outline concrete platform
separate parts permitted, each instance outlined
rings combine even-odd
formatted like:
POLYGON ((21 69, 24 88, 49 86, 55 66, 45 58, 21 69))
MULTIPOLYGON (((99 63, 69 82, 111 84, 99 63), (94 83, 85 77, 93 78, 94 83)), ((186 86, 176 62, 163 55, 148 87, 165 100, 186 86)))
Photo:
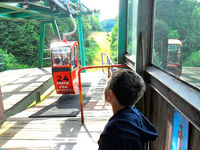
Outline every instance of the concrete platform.
POLYGON ((185 81, 193 85, 193 86, 197 86, 195 87, 200 88, 200 75, 199 77, 200 71, 200 67, 183 67, 182 70, 182 74, 180 78, 185 81))
POLYGON ((11 70, 0 72, 0 82, 2 94, 3 102, 6 117, 12 115, 16 113, 16 111, 21 111, 18 107, 19 104, 22 109, 22 104, 26 109, 27 105, 29 105, 35 100, 40 100, 40 96, 51 86, 53 85, 52 75, 51 72, 51 68, 33 68, 29 69, 11 70), (13 109, 18 109, 16 110, 13 109))
POLYGON ((30 115, 38 111, 52 103, 56 101, 61 95, 59 95, 54 92, 47 98, 43 101, 32 107, 7 119, 0 130, 0 145, 1 149, 6 150, 94 150, 99 148, 97 143, 99 136, 108 120, 112 115, 112 111, 110 105, 105 104, 103 95, 104 91, 104 87, 106 86, 107 77, 100 72, 81 73, 82 78, 82 82, 91 82, 91 85, 87 94, 91 95, 91 98, 84 108, 84 113, 85 123, 86 124, 82 125, 81 120, 81 116, 79 113, 77 117, 63 118, 29 118, 30 115))

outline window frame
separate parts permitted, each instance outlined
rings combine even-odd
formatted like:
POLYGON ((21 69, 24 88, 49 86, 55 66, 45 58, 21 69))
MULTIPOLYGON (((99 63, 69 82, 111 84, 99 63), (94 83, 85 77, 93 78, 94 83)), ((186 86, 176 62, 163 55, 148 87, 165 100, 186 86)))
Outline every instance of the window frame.
MULTIPOLYGON (((126 39, 126 45, 127 45, 125 50, 125 54, 124 58, 125 62, 126 65, 133 70, 136 70, 136 64, 137 58, 136 60, 137 55, 138 43, 138 23, 137 21, 136 27, 136 36, 137 40, 136 43, 137 43, 135 51, 136 51, 136 54, 135 55, 128 51, 128 27, 129 23, 128 22, 129 22, 128 17, 129 19, 129 12, 128 8, 129 8, 128 4, 128 0, 127 0, 127 23, 126 28, 127 26, 126 39)), ((139 0, 138 1, 137 8, 137 12, 139 9, 139 0)), ((138 21, 138 12, 137 14, 137 19, 138 21)))
MULTIPOLYGON (((129 27, 128 29, 129 25, 129 8, 128 1, 130 0, 127 0, 127 34, 126 45, 127 43, 126 50, 127 57, 128 55, 132 57, 132 58, 135 57, 134 59, 136 62, 137 51, 138 43, 138 36, 137 35, 138 31, 137 33, 138 29, 138 22, 136 22, 136 46, 135 49, 136 47, 135 52, 136 54, 134 54, 128 51, 130 51, 128 48, 129 43, 128 45, 129 40, 128 42, 128 37, 129 29, 128 31, 129 27)), ((137 8, 137 12, 138 10, 139 4, 139 0, 136 1, 138 1, 137 8)), ((137 14, 137 21, 138 19, 138 12, 137 14)), ((131 52, 133 49, 133 47, 131 47, 131 52)), ((133 1, 135 0, 131 0, 133 1)), ((132 16, 133 18, 133 15, 132 16)))
MULTIPOLYGON (((131 69, 135 70, 135 62, 137 65, 136 72, 144 74, 144 78, 147 84, 154 89, 168 102, 175 108, 179 110, 182 115, 186 117, 188 121, 192 124, 200 131, 200 90, 196 87, 185 81, 178 78, 166 71, 152 64, 153 46, 154 25, 155 5, 155 0, 151 0, 147 2, 148 1, 140 0, 138 6, 138 34, 145 31, 144 39, 145 45, 143 59, 141 53, 141 47, 139 44, 137 47, 137 54, 136 60, 133 60, 133 57, 129 54, 126 53, 125 58, 125 64, 131 69), (141 6, 143 8, 143 5, 145 5, 144 7, 147 8, 145 13, 139 11, 141 6), (144 58, 145 61, 145 68, 142 68, 141 62, 144 58), (141 28, 141 25, 146 23, 145 22, 149 22, 141 28), (149 14, 149 18, 145 20, 145 17, 149 14), (173 84, 170 82, 173 81, 173 84)), ((140 39, 138 35, 138 43, 142 42, 141 41, 141 37, 140 39)))
POLYGON ((145 78, 148 79, 146 82, 161 95, 174 107, 179 110, 181 114, 183 114, 200 132, 200 99, 199 101, 200 95, 200 89, 196 88, 191 85, 187 84, 187 82, 178 79, 171 75, 167 72, 153 65, 152 66, 148 66, 145 71, 145 78))

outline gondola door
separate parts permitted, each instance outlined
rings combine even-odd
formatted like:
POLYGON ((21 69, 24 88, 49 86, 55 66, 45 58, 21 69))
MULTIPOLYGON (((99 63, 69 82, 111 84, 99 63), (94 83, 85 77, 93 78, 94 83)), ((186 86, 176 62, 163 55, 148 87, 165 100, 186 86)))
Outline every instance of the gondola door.
POLYGON ((78 91, 78 73, 79 69, 78 64, 78 42, 70 42, 67 44, 71 46, 71 74, 72 84, 74 93, 75 95, 78 91))
POLYGON ((78 73, 79 69, 78 64, 78 43, 76 43, 78 42, 74 43, 72 47, 71 58, 72 62, 72 66, 71 68, 72 72, 71 72, 73 85, 74 93, 77 93, 78 91, 78 73))

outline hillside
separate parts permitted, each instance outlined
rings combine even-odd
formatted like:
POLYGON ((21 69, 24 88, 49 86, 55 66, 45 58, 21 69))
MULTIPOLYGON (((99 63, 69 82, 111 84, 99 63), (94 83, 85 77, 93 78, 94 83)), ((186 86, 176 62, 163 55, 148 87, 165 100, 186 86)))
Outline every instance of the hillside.
POLYGON ((101 25, 106 32, 111 32, 113 27, 114 26, 116 22, 115 19, 106 19, 108 20, 101 21, 101 25))
POLYGON ((99 45, 100 49, 94 59, 92 65, 102 65, 101 58, 101 53, 109 53, 107 54, 111 55, 110 44, 109 40, 107 39, 110 37, 108 37, 106 32, 92 32, 89 37, 90 39, 93 38, 94 38, 94 39, 97 43, 99 45))

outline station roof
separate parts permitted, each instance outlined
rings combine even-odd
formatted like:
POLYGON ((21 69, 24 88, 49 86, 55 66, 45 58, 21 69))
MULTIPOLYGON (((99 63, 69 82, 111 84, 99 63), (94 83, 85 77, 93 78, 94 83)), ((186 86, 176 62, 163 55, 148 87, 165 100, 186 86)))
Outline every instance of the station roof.
MULTIPOLYGON (((69 17, 69 12, 66 11, 60 8, 50 1, 45 2, 45 0, 39 0, 41 1, 35 0, 18 0, 17 3, 13 0, 6 0, 8 1, 2 0, 0 3, 0 19, 6 19, 4 18, 13 19, 21 19, 39 21, 49 21, 54 20, 58 18, 64 18, 69 17)), ((70 2, 70 12, 72 13, 73 17, 75 17, 79 15, 88 14, 92 14, 92 11, 91 11, 86 7, 83 5, 80 6, 82 7, 77 7, 76 3, 73 3, 71 0, 70 2)))

